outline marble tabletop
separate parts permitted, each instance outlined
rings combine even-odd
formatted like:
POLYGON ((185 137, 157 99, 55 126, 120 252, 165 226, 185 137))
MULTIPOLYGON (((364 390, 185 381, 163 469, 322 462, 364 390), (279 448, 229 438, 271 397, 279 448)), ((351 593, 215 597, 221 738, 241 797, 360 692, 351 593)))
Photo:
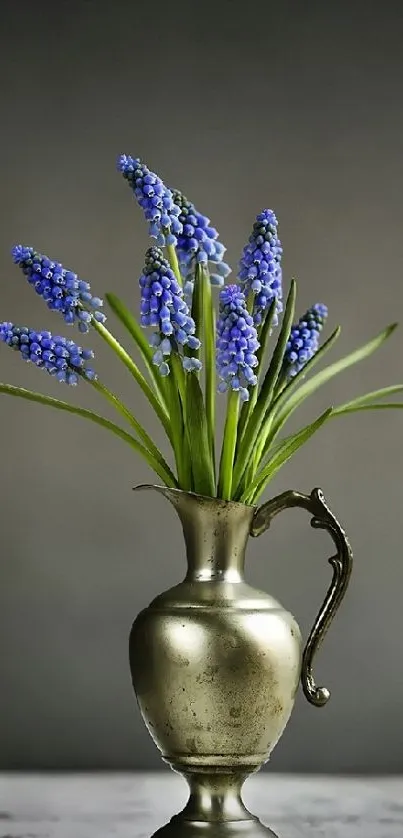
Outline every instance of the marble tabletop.
MULTIPOLYGON (((107 774, 0 774, 0 838, 133 838, 147 838, 183 806, 187 798, 185 781, 167 770, 159 773, 107 774)), ((394 838, 403 838, 403 777, 383 778, 352 778, 276 775, 262 773, 247 780, 244 791, 245 804, 266 824, 270 825, 281 838, 394 838)))

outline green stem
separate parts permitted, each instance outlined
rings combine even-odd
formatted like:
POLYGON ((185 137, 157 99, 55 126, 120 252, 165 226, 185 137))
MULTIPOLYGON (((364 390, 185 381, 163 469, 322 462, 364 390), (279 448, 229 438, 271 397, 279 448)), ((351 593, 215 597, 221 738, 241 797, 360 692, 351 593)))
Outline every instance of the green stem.
POLYGON ((249 292, 246 299, 246 307, 249 314, 252 314, 254 306, 255 296, 254 292, 249 292))
POLYGON ((185 375, 179 358, 173 353, 170 358, 171 374, 167 380, 169 385, 170 410, 172 430, 172 443, 174 451, 178 475, 179 487, 184 490, 192 490, 191 463, 187 435, 186 431, 185 396, 184 390, 185 384, 183 377, 185 375))
POLYGON ((171 368, 173 375, 173 380, 175 381, 180 397, 183 409, 184 418, 186 418, 186 389, 185 376, 188 374, 184 371, 180 357, 175 353, 174 351, 170 357, 171 368))
POLYGON ((167 250, 168 260, 177 280, 178 284, 182 287, 182 283, 183 284, 178 261, 176 250, 174 245, 167 245, 167 250))
POLYGON ((255 463, 256 467, 258 466, 264 453, 273 422, 273 416, 269 415, 263 427, 260 435, 257 440, 255 454, 255 463))
MULTIPOLYGON (((195 334, 202 344, 203 342, 203 301, 202 296, 203 290, 202 286, 203 278, 200 265, 196 265, 194 286, 192 298, 192 305, 191 314, 195 324, 195 334)), ((200 348, 187 353, 200 360, 200 348)))
POLYGON ((205 401, 208 439, 214 471, 215 473, 215 426, 216 404, 216 380, 215 357, 215 339, 216 319, 210 279, 207 269, 201 269, 202 291, 203 346, 204 352, 205 388, 205 401))
POLYGON ((143 442, 145 446, 156 460, 158 460, 167 473, 170 473, 171 478, 175 483, 175 478, 161 452, 147 432, 127 407, 122 403, 120 399, 98 380, 95 380, 90 382, 94 389, 106 398, 115 408, 129 423, 133 427, 137 434, 143 442))
POLYGON ((178 478, 178 484, 182 489, 183 477, 180 437, 183 435, 182 418, 180 410, 179 397, 177 391, 173 382, 170 379, 168 383, 169 385, 168 394, 170 414, 172 423, 172 443, 174 455, 178 478))
POLYGON ((171 442, 171 430, 168 411, 164 408, 138 367, 127 352, 103 324, 99 323, 93 318, 92 325, 94 328, 103 339, 113 350, 133 376, 139 385, 161 422, 167 434, 168 438, 171 442))
MULTIPOLYGON (((258 337, 260 342, 260 345, 256 353, 258 361, 258 377, 261 382, 263 375, 263 363, 266 354, 271 333, 274 316, 276 311, 277 299, 274 299, 271 304, 268 310, 265 318, 259 329, 258 337)), ((238 448, 243 436, 244 431, 253 412, 258 398, 259 388, 259 380, 257 385, 251 389, 249 401, 244 402, 241 410, 238 431, 238 448)))
POLYGON ((218 493, 218 497, 230 501, 232 494, 233 468, 237 436, 237 427, 239 411, 239 392, 230 390, 228 396, 226 420, 225 424, 220 465, 218 493))
POLYGON ((198 377, 192 372, 186 376, 186 405, 187 409, 185 422, 186 436, 189 448, 189 457, 191 464, 193 491, 209 497, 216 497, 216 487, 214 470, 209 446, 205 406, 203 394, 198 377))
POLYGON ((285 350, 293 321, 296 291, 296 282, 292 280, 290 286, 281 329, 271 361, 262 384, 256 405, 245 428, 243 437, 237 453, 236 463, 234 471, 234 489, 235 493, 242 482, 244 474, 254 453, 256 442, 267 411, 272 401, 273 393, 282 364, 285 350))

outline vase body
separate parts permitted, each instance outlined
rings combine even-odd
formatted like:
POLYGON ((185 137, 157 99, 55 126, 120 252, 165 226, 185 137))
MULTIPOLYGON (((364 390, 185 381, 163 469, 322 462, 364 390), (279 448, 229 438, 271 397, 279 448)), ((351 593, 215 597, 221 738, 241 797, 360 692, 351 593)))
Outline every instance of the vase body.
POLYGON ((241 798, 241 787, 246 777, 261 767, 278 741, 291 714, 300 677, 303 651, 300 630, 293 616, 271 596, 248 585, 244 578, 245 552, 256 509, 239 503, 221 501, 174 490, 163 490, 176 508, 183 526, 187 557, 187 572, 184 580, 159 596, 135 619, 130 636, 130 663, 133 685, 144 721, 164 760, 185 776, 190 785, 191 795, 185 810, 162 830, 168 835, 194 835, 203 824, 204 831, 214 826, 214 835, 269 832, 246 809, 241 798))

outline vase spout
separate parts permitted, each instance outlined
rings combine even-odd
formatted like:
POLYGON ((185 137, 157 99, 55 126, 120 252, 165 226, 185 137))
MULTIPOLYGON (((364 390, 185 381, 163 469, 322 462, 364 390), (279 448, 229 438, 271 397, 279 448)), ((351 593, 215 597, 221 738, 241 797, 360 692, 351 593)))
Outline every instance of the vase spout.
POLYGON ((177 496, 182 490, 172 489, 166 486, 157 485, 151 484, 140 484, 134 487, 133 486, 133 491, 142 491, 153 490, 161 494, 167 498, 176 508, 177 506, 177 496))
POLYGON ((164 495, 172 504, 176 510, 182 525, 186 547, 188 567, 187 579, 193 581, 216 581, 237 582, 242 581, 243 576, 246 547, 256 509, 245 504, 213 498, 163 486, 141 485, 135 489, 153 489, 164 495))

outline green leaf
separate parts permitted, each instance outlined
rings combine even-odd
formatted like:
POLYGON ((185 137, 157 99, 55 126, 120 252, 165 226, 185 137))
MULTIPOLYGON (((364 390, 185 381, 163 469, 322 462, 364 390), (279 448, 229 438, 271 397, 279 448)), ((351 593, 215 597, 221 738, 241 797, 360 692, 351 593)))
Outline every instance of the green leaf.
POLYGON ((337 326, 329 337, 313 356, 295 376, 290 379, 286 385, 276 397, 273 406, 277 404, 283 403, 285 399, 289 397, 300 385, 306 378, 315 366, 322 361, 324 356, 333 346, 341 334, 341 327, 337 326))
POLYGON ((182 409, 182 404, 175 376, 175 371, 171 369, 171 373, 167 379, 168 391, 169 408, 171 420, 171 439, 177 468, 179 488, 188 491, 192 489, 190 455, 188 458, 188 448, 186 444, 187 440, 185 430, 185 424, 182 409))
POLYGON ((139 385, 161 422, 167 434, 169 440, 171 441, 171 430, 169 416, 166 410, 129 354, 103 324, 99 323, 93 319, 92 326, 110 347, 126 367, 139 385))
MULTIPOLYGON (((367 393, 341 405, 333 410, 336 414, 341 411, 346 412, 347 410, 359 408, 373 402, 377 401, 377 400, 403 391, 403 384, 396 385, 392 385, 367 393)), ((380 405, 381 409, 384 405, 380 405)))
MULTIPOLYGON (((261 379, 263 374, 263 365, 266 354, 271 333, 272 326, 277 307, 277 298, 274 298, 267 313, 267 315, 258 334, 261 344, 256 354, 258 359, 258 385, 251 390, 249 401, 244 403, 241 411, 240 422, 240 439, 242 439, 243 434, 255 405, 257 401, 261 379)), ((257 440, 253 454, 245 471, 243 481, 246 485, 251 480, 260 462, 260 458, 258 455, 258 442, 257 440)), ((259 433, 258 441, 262 433, 262 428, 259 433)), ((275 391, 272 396, 275 397, 275 391)))
POLYGON ((230 389, 228 393, 227 410, 223 438, 219 472, 218 497, 227 500, 231 500, 232 496, 233 466, 236 447, 239 406, 240 401, 239 392, 230 389))
POLYGON ((301 380, 305 380, 306 376, 316 364, 320 362, 324 356, 334 344, 340 335, 341 330, 340 326, 338 326, 318 351, 305 365, 289 382, 274 399, 267 412, 263 423, 261 429, 255 450, 255 464, 257 468, 260 465, 267 449, 267 444, 269 437, 272 442, 277 433, 270 434, 273 424, 273 420, 276 413, 281 405, 301 383, 301 380))
POLYGON ((193 373, 188 373, 186 384, 186 402, 187 406, 186 419, 186 428, 190 451, 194 483, 194 489, 197 493, 211 497, 215 497, 215 483, 214 472, 209 444, 207 422, 203 396, 197 376, 193 373))
POLYGON ((272 441, 291 414, 307 397, 311 395, 321 386, 329 381, 336 375, 371 355, 374 352, 389 338, 399 324, 395 323, 389 326, 371 340, 351 353, 317 373, 314 377, 302 384, 291 397, 287 398, 287 393, 282 394, 278 400, 274 424, 269 437, 270 441, 272 441))
POLYGON ((85 408, 77 407, 61 400, 19 387, 11 385, 0 383, 0 393, 3 393, 35 402, 77 415, 87 419, 103 427, 118 436, 126 442, 138 453, 142 456, 168 487, 177 488, 177 483, 172 474, 166 471, 147 449, 131 435, 114 423, 94 412, 85 408))
POLYGON ((263 469, 258 473, 254 481, 247 487, 241 500, 245 502, 255 502, 260 495, 279 470, 293 455, 298 449, 304 445, 317 430, 329 419, 332 414, 332 408, 328 408, 325 412, 320 415, 316 420, 303 428, 283 441, 278 447, 263 469))
POLYGON ((366 403, 354 406, 348 405, 344 406, 342 405, 334 409, 332 416, 337 416, 344 415, 357 412, 369 410, 378 410, 403 409, 403 402, 387 402, 385 403, 366 403))
POLYGON ((268 370, 263 381, 257 402, 256 409, 265 410, 269 403, 283 363, 284 356, 294 317, 296 294, 296 282, 292 279, 284 313, 282 324, 279 335, 268 370))
POLYGON ((248 423, 245 428, 244 435, 237 454, 234 472, 233 485, 233 496, 235 497, 242 480, 245 470, 251 459, 261 426, 263 420, 272 398, 278 377, 280 373, 287 344, 294 317, 296 290, 296 282, 292 279, 283 318, 282 325, 275 349, 254 409, 248 423))
MULTIPOLYGON (((392 402, 378 403, 372 400, 379 399, 392 394, 403 391, 403 385, 390 385, 390 386, 373 391, 332 409, 328 417, 330 419, 347 414, 370 410, 380 410, 403 409, 403 402, 392 402)), ((295 436, 294 434, 280 440, 271 447, 268 452, 271 463, 275 458, 281 449, 293 442, 295 436)), ((268 465, 269 461, 264 465, 268 465)))
POLYGON ((175 478, 170 469, 161 452, 145 429, 141 424, 121 400, 102 383, 97 379, 88 382, 91 386, 112 404, 113 406, 134 429, 137 435, 142 441, 147 449, 171 477, 175 483, 175 478))
POLYGON ((153 368, 152 362, 153 349, 149 344, 143 330, 140 326, 136 318, 120 298, 113 293, 109 292, 104 295, 110 307, 118 319, 131 335, 139 349, 142 355, 150 366, 150 371, 155 372, 155 368, 153 368))
POLYGON ((149 344, 144 332, 134 315, 117 295, 108 292, 105 296, 110 307, 115 315, 129 333, 135 342, 161 401, 165 405, 166 395, 164 378, 160 376, 157 368, 152 361, 154 350, 149 344))
POLYGON ((251 414, 255 406, 258 395, 260 383, 263 373, 263 363, 267 352, 268 344, 271 334, 271 330, 277 305, 277 298, 274 298, 271 304, 258 336, 260 341, 260 346, 256 353, 258 364, 257 370, 258 382, 256 386, 250 389, 250 400, 243 403, 238 424, 238 447, 251 414))
POLYGON ((175 352, 174 352, 169 356, 169 360, 171 371, 171 382, 175 384, 180 397, 183 408, 184 418, 186 417, 186 378, 187 374, 183 368, 181 357, 175 352))
POLYGON ((192 465, 187 432, 187 409, 188 405, 187 392, 187 373, 184 371, 181 359, 174 351, 170 356, 171 376, 171 389, 175 391, 174 395, 177 399, 179 412, 179 424, 175 432, 177 440, 177 449, 178 459, 181 464, 181 469, 180 488, 190 490, 194 488, 192 480, 192 465))

